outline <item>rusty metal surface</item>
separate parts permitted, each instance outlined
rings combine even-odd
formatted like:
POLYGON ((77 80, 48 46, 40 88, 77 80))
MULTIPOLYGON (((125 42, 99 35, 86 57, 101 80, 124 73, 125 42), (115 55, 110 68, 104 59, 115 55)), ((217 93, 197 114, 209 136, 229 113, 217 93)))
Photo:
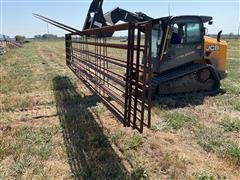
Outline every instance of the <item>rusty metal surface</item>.
POLYGON ((133 23, 129 22, 124 24, 88 30, 67 34, 65 35, 66 55, 66 61, 67 65, 93 92, 97 94, 112 113, 116 116, 118 120, 122 122, 124 126, 129 126, 143 133, 144 126, 150 127, 151 123, 151 42, 151 22, 137 23, 133 23), (128 40, 125 44, 120 42, 119 40, 114 40, 103 36, 104 33, 113 33, 117 31, 124 31, 128 33, 128 40), (144 33, 141 32, 144 28, 144 33))

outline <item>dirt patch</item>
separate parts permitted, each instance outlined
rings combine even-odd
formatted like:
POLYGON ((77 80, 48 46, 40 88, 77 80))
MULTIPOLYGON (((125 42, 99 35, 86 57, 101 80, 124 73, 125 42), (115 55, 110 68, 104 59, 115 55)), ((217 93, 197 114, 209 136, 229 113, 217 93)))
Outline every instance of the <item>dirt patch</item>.
POLYGON ((70 178, 69 174, 71 174, 70 172, 70 168, 68 163, 63 161, 57 160, 49 160, 46 162, 44 162, 44 171, 47 172, 48 175, 52 175, 50 177, 54 179, 66 179, 70 178))
POLYGON ((8 75, 7 74, 7 70, 5 69, 1 66, 0 67, 0 71, 1 77, 8 75))

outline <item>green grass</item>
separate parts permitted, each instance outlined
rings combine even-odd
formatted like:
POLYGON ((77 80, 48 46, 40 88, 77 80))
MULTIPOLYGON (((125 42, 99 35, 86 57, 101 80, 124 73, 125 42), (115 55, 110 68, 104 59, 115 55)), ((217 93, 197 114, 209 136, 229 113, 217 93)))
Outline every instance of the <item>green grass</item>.
POLYGON ((235 132, 233 131, 237 132, 240 132, 240 119, 236 118, 233 119, 228 117, 226 118, 220 122, 221 127, 226 131, 235 132))
POLYGON ((180 129, 181 128, 186 126, 190 126, 196 124, 198 120, 196 119, 198 118, 185 112, 181 112, 175 111, 173 112, 167 113, 165 117, 167 122, 170 127, 176 130, 180 129))
POLYGON ((131 178, 129 179, 136 180, 140 180, 149 179, 149 176, 145 168, 141 167, 139 167, 134 170, 133 171, 131 175, 131 178))
POLYGON ((58 132, 57 128, 45 128, 35 129, 37 130, 30 128, 21 128, 16 132, 16 136, 18 140, 18 145, 22 147, 16 151, 18 151, 20 150, 21 153, 24 153, 24 151, 28 152, 29 155, 35 156, 41 159, 42 160, 46 160, 50 157, 51 153, 53 150, 53 145, 51 142, 51 140, 52 136, 58 132))
POLYGON ((200 173, 195 173, 194 175, 194 179, 197 180, 215 180, 216 179, 213 175, 209 175, 209 173, 207 172, 202 172, 200 173))
POLYGON ((216 152, 221 147, 223 143, 222 134, 220 131, 221 130, 210 128, 201 128, 197 133, 197 143, 201 146, 202 146, 205 151, 210 152, 216 152))
POLYGON ((116 144, 116 142, 117 144, 124 135, 124 132, 120 130, 116 130, 118 131, 114 131, 114 132, 111 136, 111 141, 116 144))
POLYGON ((197 134, 197 142, 205 151, 210 152, 214 152, 218 154, 219 156, 228 158, 237 164, 240 164, 240 147, 239 143, 231 141, 228 140, 223 138, 222 134, 223 132, 217 129, 209 128, 201 128, 197 134))
POLYGON ((128 141, 126 143, 127 149, 129 149, 136 150, 143 142, 143 137, 142 135, 138 133, 134 133, 131 137, 129 137, 128 141))
POLYGON ((17 174, 22 174, 30 167, 32 163, 30 159, 25 157, 21 159, 18 159, 12 167, 13 171, 17 174))
POLYGON ((0 139, 0 148, 1 146, 0 151, 0 160, 2 160, 6 157, 14 153, 14 149, 13 149, 14 147, 13 142, 11 143, 6 139, 2 139, 4 138, 0 139))
MULTIPOLYGON (((29 93, 37 90, 41 90, 48 89, 51 85, 51 81, 54 75, 54 70, 49 66, 49 62, 47 58, 46 54, 40 55, 38 51, 39 45, 40 45, 46 49, 50 50, 52 55, 59 57, 59 55, 54 55, 54 51, 64 50, 62 42, 49 42, 51 43, 43 42, 34 42, 25 45, 25 48, 11 50, 5 55, 0 59, 2 64, 6 70, 6 75, 1 76, 1 86, 0 93, 8 94, 12 92, 16 92, 21 94, 25 93, 29 93), (37 81, 40 84, 36 84, 37 81)), ((63 63, 65 62, 60 62, 63 63)))
POLYGON ((207 172, 209 171, 204 171, 197 173, 193 173, 194 180, 215 180, 219 179, 223 180, 228 179, 225 175, 221 176, 219 174, 213 175, 214 174, 207 172))
POLYGON ((16 177, 20 177, 27 173, 30 178, 34 174, 40 177, 46 177, 47 174, 43 168, 44 165, 51 157, 54 158, 56 152, 59 156, 61 154, 58 152, 62 145, 58 141, 51 139, 59 133, 58 127, 31 128, 33 127, 23 127, 17 129, 16 132, 9 137, 7 136, 0 141, 0 160, 4 160, 6 158, 13 158, 14 162, 10 162, 9 167, 3 167, 3 172, 0 172, 0 177, 4 178, 9 177, 13 178, 16 177))
POLYGON ((231 159, 237 164, 240 165, 240 146, 239 142, 234 143, 232 142, 228 143, 227 144, 225 150, 226 155, 231 159))

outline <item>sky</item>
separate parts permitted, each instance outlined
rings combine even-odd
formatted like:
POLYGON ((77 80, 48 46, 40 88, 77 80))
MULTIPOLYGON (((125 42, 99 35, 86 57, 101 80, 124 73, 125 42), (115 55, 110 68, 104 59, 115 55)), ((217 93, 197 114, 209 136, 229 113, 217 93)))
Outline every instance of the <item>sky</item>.
MULTIPOLYGON (((4 34, 13 37, 16 35, 23 35, 27 37, 32 37, 35 35, 47 33, 47 24, 33 17, 31 13, 36 13, 50 18, 75 28, 81 30, 84 23, 89 6, 92 0, 0 0, 0 34, 4 34)), ((143 12, 149 16, 156 18, 166 16, 169 14, 168 7, 170 7, 170 15, 174 16, 181 15, 207 15, 213 17, 213 24, 207 26, 209 34, 216 34, 218 31, 223 30, 223 34, 228 34, 232 32, 237 35, 240 24, 240 0, 105 0, 103 4, 103 11, 106 12, 116 7, 122 8, 132 12, 143 12)), ((49 26, 49 33, 58 35, 59 36, 64 36, 65 31, 50 25, 49 26)))

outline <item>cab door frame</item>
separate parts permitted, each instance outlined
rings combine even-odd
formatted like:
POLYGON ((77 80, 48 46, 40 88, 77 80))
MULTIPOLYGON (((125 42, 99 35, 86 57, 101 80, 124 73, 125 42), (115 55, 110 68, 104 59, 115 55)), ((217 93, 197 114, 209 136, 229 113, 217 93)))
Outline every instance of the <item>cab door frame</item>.
POLYGON ((160 61, 157 72, 160 73, 188 63, 190 63, 194 61, 204 59, 204 28, 202 19, 198 16, 177 16, 171 18, 167 26, 167 34, 165 34, 166 38, 166 42, 163 42, 164 48, 163 46, 164 49, 162 53, 164 54, 161 60, 161 55, 160 57, 160 61), (170 58, 166 57, 169 55, 167 53, 169 49, 169 45, 171 40, 172 35, 171 33, 172 29, 172 25, 177 22, 181 22, 186 23, 199 23, 200 34, 200 38, 199 42, 180 44, 180 46, 188 46, 190 47, 189 52, 187 48, 185 48, 185 51, 181 52, 179 51, 179 55, 175 57, 173 56, 170 58))

